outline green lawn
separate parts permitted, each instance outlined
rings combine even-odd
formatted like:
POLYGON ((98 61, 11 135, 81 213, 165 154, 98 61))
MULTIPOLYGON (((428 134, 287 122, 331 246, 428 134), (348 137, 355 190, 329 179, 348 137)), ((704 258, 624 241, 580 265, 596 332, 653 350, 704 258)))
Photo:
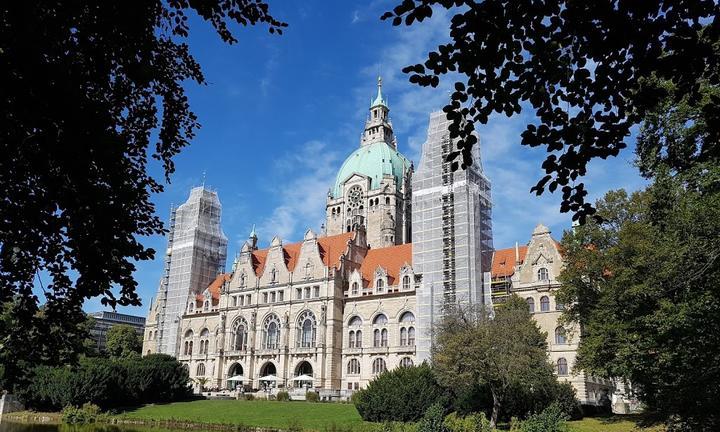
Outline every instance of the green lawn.
POLYGON ((247 426, 278 428, 287 428, 291 426, 300 426, 304 428, 321 430, 335 426, 345 429, 362 425, 364 423, 353 405, 336 403, 283 402, 271 401, 199 400, 197 401, 150 405, 124 412, 117 417, 132 419, 163 421, 188 421, 202 423, 229 424, 241 424, 247 426))
MULTIPOLYGON (((254 401, 214 400, 200 400, 196 401, 151 405, 123 412, 118 417, 130 419, 161 421, 169 421, 239 425, 287 429, 292 426, 312 430, 340 429, 345 430, 362 430, 364 425, 372 425, 363 421, 352 404, 330 403, 282 402, 258 400, 254 401)), ((644 428, 637 425, 638 417, 616 417, 605 418, 586 418, 582 420, 570 422, 571 432, 663 432, 666 430, 659 426, 644 428)))
POLYGON ((575 432, 664 432, 665 428, 661 426, 643 427, 637 425, 638 417, 621 417, 615 416, 607 418, 587 418, 577 421, 570 422, 571 430, 575 432))

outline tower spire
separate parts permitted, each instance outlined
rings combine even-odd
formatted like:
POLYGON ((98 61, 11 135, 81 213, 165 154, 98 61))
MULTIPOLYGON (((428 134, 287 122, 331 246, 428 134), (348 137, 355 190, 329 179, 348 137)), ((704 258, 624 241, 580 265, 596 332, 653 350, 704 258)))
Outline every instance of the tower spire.
POLYGON ((382 77, 378 75, 377 82, 377 94, 374 100, 371 101, 370 114, 366 122, 364 132, 361 138, 361 145, 367 145, 379 142, 384 142, 396 149, 396 143, 392 128, 392 125, 389 119, 389 109, 387 104, 387 100, 383 97, 382 90, 382 77))

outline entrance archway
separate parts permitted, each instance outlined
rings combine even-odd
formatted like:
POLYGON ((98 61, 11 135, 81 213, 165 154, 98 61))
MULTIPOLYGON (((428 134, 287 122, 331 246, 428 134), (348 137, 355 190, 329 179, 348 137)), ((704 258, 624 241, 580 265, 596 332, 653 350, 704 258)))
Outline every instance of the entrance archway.
POLYGON ((235 389, 242 386, 244 382, 248 381, 247 377, 244 377, 244 368, 239 363, 235 363, 229 368, 227 378, 228 378, 227 383, 227 388, 231 389, 235 389), (229 379, 235 377, 243 377, 241 380, 237 379, 229 379))
POLYGON ((294 375, 293 379, 293 383, 294 387, 299 388, 308 388, 313 385, 313 380, 296 380, 295 378, 305 375, 310 377, 314 377, 312 365, 306 361, 302 361, 296 366, 294 375))
POLYGON ((270 375, 277 375, 277 370, 275 365, 271 362, 267 362, 261 367, 260 376, 263 377, 270 375))

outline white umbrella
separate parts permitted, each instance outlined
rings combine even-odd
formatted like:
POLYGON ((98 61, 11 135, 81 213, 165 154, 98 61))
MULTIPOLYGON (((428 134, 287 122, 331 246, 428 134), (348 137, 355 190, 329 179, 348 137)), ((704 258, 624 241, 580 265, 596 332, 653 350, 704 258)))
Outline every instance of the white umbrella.
POLYGON ((279 378, 273 375, 268 375, 266 376, 262 377, 261 376, 260 381, 278 381, 279 379, 279 378))
POLYGON ((241 375, 236 375, 226 379, 229 381, 244 381, 245 379, 245 377, 241 375))
POLYGON ((305 374, 298 376, 293 378, 292 381, 313 381, 314 379, 313 377, 305 374))

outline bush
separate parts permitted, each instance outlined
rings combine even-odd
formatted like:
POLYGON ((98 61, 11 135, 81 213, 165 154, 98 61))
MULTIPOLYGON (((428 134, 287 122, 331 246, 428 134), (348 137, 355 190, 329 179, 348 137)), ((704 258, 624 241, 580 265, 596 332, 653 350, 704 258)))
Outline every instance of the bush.
POLYGON ((562 413, 569 419, 574 420, 578 420, 583 418, 583 411, 580 403, 576 396, 576 392, 573 386, 569 382, 564 382, 558 384, 554 397, 554 400, 558 405, 562 413))
POLYGON ((519 426, 513 426, 520 432, 567 432, 569 429, 567 423, 567 417, 563 412, 559 404, 553 403, 540 413, 531 415, 528 419, 519 423, 519 426))
POLYGON ((245 400, 247 401, 251 401, 255 400, 255 396, 252 394, 246 393, 244 396, 245 400))
POLYGON ((305 397, 306 395, 306 401, 311 402, 319 402, 320 398, 318 393, 314 391, 307 391, 305 397))
POLYGON ((418 423, 417 428, 417 432, 448 432, 448 430, 444 424, 444 409, 442 405, 438 403, 435 403, 428 408, 423 417, 418 423))
POLYGON ((97 405, 86 403, 82 407, 66 406, 62 411, 62 422, 68 424, 80 424, 95 423, 102 416, 100 409, 97 405))
POLYGON ((490 423, 484 413, 475 414, 464 417, 459 416, 457 413, 453 412, 445 418, 443 424, 446 431, 451 432, 491 432, 494 430, 490 427, 490 423))
POLYGON ((276 398, 277 401, 290 401, 290 397, 288 392, 286 391, 281 391, 277 393, 276 398))
POLYGON ((103 409, 149 403, 174 401, 187 398, 191 393, 187 370, 171 356, 155 354, 141 358, 121 359, 85 358, 76 367, 60 367, 38 366, 31 371, 29 384, 18 391, 18 396, 29 409, 49 411, 56 411, 68 406, 78 407, 86 403, 92 403, 103 409))
POLYGON ((402 422, 412 422, 422 418, 431 405, 438 403, 444 407, 448 400, 445 390, 441 388, 437 382, 429 365, 425 364, 418 366, 397 368, 391 371, 382 374, 369 383, 367 388, 356 392, 353 396, 353 402, 364 420, 375 422, 397 421, 402 422), (400 404, 388 403, 388 401, 402 401, 400 404))

